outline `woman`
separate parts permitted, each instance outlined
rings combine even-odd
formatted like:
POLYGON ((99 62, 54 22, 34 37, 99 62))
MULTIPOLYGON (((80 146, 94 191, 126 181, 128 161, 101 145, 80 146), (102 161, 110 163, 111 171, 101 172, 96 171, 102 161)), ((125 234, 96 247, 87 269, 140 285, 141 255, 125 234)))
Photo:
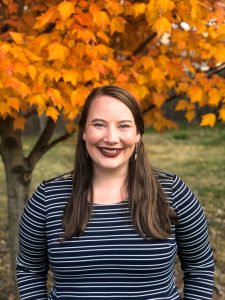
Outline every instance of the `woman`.
POLYGON ((48 299, 117 299, 164 300, 181 299, 174 282, 173 272, 176 256, 178 253, 184 273, 184 288, 183 299, 188 300, 212 299, 213 277, 213 258, 208 239, 207 227, 203 211, 197 199, 187 186, 176 175, 153 171, 147 160, 142 139, 144 128, 142 113, 136 101, 127 91, 115 86, 106 86, 92 90, 86 101, 80 118, 74 171, 51 180, 42 182, 25 207, 20 226, 20 247, 17 263, 17 275, 21 299, 43 300, 48 299), (46 281, 49 265, 54 273, 54 287, 47 295, 46 281))

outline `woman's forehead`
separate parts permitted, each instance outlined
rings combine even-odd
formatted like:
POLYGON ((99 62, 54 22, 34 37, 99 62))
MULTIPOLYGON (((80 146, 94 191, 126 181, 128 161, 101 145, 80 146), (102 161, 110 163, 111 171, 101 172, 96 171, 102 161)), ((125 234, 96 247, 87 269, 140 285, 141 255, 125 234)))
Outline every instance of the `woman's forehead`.
POLYGON ((120 100, 116 98, 109 96, 99 96, 94 99, 90 106, 88 114, 89 117, 94 115, 98 116, 102 116, 106 115, 109 117, 110 115, 115 117, 115 116, 124 118, 125 116, 129 117, 129 119, 133 119, 133 115, 131 111, 127 105, 126 105, 120 100))

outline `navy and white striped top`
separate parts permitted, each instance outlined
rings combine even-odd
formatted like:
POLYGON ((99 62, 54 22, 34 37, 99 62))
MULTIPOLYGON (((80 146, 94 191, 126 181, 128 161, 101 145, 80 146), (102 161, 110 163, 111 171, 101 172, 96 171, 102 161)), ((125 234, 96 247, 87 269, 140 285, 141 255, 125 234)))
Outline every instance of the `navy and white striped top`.
POLYGON ((20 230, 20 244, 17 262, 17 277, 21 300, 52 300, 60 299, 67 300, 76 299, 89 300, 104 299, 173 300, 181 298, 175 285, 173 272, 176 255, 179 255, 184 273, 184 300, 203 300, 212 299, 213 281, 213 258, 208 239, 207 227, 203 211, 196 197, 184 183, 175 175, 164 173, 158 173, 160 182, 179 218, 179 225, 172 226, 173 235, 169 238, 162 240, 153 240, 146 241, 137 235, 132 224, 127 201, 108 205, 94 204, 94 209, 86 230, 81 237, 62 242, 58 241, 62 234, 62 218, 65 205, 72 193, 72 176, 68 174, 40 184, 36 191, 26 205, 21 219, 20 230), (54 276, 54 285, 51 291, 47 291, 46 282, 47 272, 50 265, 54 276))

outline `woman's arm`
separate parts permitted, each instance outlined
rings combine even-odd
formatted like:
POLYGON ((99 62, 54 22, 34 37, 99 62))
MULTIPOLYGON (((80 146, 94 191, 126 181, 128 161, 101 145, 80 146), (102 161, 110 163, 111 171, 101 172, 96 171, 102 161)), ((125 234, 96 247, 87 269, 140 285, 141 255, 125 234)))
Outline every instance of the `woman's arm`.
POLYGON ((205 216, 202 208, 196 197, 180 178, 175 175, 174 177, 172 190, 173 204, 179 218, 179 223, 176 227, 176 237, 178 249, 178 254, 184 274, 184 300, 212 300, 213 286, 214 262, 211 248, 209 243, 207 226, 205 216))
POLYGON ((20 300, 47 300, 47 283, 48 263, 47 248, 45 228, 45 217, 46 213, 45 208, 45 201, 44 184, 41 183, 26 205, 23 212, 20 223, 19 242, 19 252, 17 258, 17 280, 20 296, 20 300))

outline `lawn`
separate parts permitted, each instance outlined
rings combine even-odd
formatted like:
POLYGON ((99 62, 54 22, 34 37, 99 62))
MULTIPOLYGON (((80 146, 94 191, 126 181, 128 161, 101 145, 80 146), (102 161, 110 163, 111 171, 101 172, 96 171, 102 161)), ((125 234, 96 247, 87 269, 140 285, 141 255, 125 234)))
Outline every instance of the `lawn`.
MULTIPOLYGON (((221 300, 225 299, 225 289, 222 284, 225 280, 225 201, 224 197, 225 193, 225 126, 221 126, 214 128, 200 128, 194 127, 184 128, 174 131, 169 131, 163 134, 157 133, 149 129, 146 133, 144 137, 147 152, 152 163, 156 168, 175 173, 181 177, 191 189, 195 192, 203 206, 208 220, 210 236, 216 261, 216 270, 215 293, 214 300, 221 300)), ((73 138, 59 145, 46 154, 38 164, 33 175, 32 188, 32 192, 41 180, 50 178, 71 170, 73 168, 75 139, 73 138)), ((6 199, 6 189, 4 183, 4 175, 3 166, 0 160, 0 268, 0 299, 4 300, 9 298, 5 296, 7 284, 6 280, 8 271, 8 251, 6 243, 6 234, 7 230, 6 215, 7 206, 6 199)), ((24 140, 24 149, 27 154, 34 141, 34 137, 26 137, 24 140)))

